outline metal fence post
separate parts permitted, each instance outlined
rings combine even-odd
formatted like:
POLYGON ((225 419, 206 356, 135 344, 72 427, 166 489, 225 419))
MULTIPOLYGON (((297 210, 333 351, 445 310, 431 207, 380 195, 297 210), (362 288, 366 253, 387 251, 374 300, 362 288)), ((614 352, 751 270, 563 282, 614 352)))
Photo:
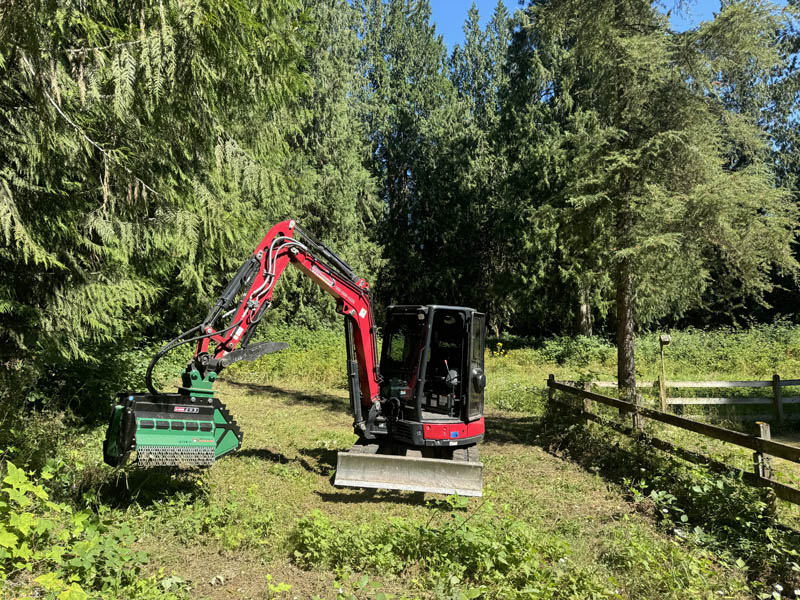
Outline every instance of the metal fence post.
MULTIPOLYGON (((753 455, 754 471, 759 478, 771 479, 774 474, 770 458, 769 456, 760 451, 756 451, 753 455)), ((755 424, 756 429, 755 433, 755 437, 766 440, 771 440, 770 424, 758 420, 755 424)))
POLYGON ((777 420, 781 425, 784 421, 784 415, 782 393, 782 388, 779 374, 774 374, 772 382, 774 406, 777 420))

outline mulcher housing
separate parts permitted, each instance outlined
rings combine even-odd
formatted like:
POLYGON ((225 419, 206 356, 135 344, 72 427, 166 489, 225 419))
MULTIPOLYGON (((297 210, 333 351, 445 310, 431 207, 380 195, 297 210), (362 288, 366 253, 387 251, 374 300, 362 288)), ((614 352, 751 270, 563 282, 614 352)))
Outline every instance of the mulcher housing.
POLYGON ((104 447, 104 458, 107 463, 116 466, 126 462, 132 450, 137 452, 137 464, 142 467, 209 467, 217 459, 238 449, 241 445, 243 435, 225 407, 218 398, 206 398, 188 397, 182 394, 164 394, 158 395, 121 393, 113 407, 104 447))

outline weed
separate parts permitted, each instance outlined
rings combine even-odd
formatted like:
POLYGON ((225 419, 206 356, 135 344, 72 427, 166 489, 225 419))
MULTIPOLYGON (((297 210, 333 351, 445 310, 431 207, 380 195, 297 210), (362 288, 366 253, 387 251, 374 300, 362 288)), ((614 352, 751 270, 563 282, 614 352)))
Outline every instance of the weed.
POLYGON ((641 525, 626 519, 626 527, 616 531, 602 559, 617 572, 625 576, 626 591, 630 597, 641 597, 647 594, 663 599, 684 598, 716 598, 743 595, 749 590, 743 577, 729 577, 721 587, 717 574, 719 569, 716 557, 708 551, 689 552, 675 540, 656 539, 641 525))
POLYGON ((384 524, 354 528, 350 523, 332 520, 317 510, 299 521, 294 534, 295 558, 299 565, 399 574, 420 572, 419 584, 422 589, 433 590, 436 598, 482 597, 491 598, 615 598, 611 587, 594 574, 572 563, 569 558, 571 547, 562 539, 539 531, 508 514, 496 513, 491 503, 487 502, 469 515, 458 509, 436 513, 425 523, 395 517, 384 524))
POLYGON ((551 442, 568 449, 569 455, 580 461, 600 465, 604 474, 620 482, 629 492, 633 501, 640 505, 648 503, 652 506, 662 527, 680 539, 715 553, 720 561, 742 565, 757 588, 758 580, 779 581, 786 587, 798 587, 798 549, 800 545, 800 534, 779 525, 776 519, 774 500, 770 491, 745 485, 737 476, 713 472, 705 467, 683 462, 655 453, 644 438, 637 440, 609 433, 607 429, 587 424, 575 423, 553 435, 551 442), (646 473, 648 476, 631 477, 631 473, 646 473))
POLYGON ((156 590, 155 579, 142 580, 138 577, 141 566, 147 562, 146 554, 130 549, 134 538, 128 524, 113 526, 92 513, 84 511, 73 512, 68 505, 52 502, 46 489, 30 479, 24 471, 7 461, 7 471, 0 489, 0 576, 10 581, 27 572, 42 573, 33 580, 35 587, 53 597, 77 599, 95 597, 97 592, 108 598, 127 598, 132 590, 143 592, 156 590))

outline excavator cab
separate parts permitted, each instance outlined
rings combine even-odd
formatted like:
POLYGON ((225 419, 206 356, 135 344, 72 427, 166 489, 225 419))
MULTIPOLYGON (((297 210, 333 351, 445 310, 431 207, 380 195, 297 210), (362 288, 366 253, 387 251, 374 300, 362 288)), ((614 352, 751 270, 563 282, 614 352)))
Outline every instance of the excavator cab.
POLYGON ((483 408, 486 380, 483 361, 485 337, 485 316, 471 308, 439 305, 389 307, 384 333, 380 370, 383 380, 381 394, 395 410, 390 422, 391 436, 394 440, 417 446, 454 448, 473 445, 483 438, 483 408))
POLYGON ((381 381, 380 396, 382 400, 380 414, 366 421, 365 435, 348 451, 338 453, 335 485, 478 496, 482 495, 482 469, 476 445, 484 436, 484 389, 486 385, 484 369, 485 319, 483 314, 466 307, 435 305, 401 305, 389 307, 383 334, 383 344, 379 369, 381 381))

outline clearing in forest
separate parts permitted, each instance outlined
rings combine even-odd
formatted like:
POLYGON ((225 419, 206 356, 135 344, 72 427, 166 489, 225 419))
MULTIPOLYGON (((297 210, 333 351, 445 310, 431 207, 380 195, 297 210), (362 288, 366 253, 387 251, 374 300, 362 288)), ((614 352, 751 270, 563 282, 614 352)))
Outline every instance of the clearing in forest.
POLYGON ((348 448, 353 441, 346 394, 339 390, 281 387, 230 381, 220 386, 220 393, 246 433, 242 449, 197 478, 173 478, 144 473, 133 473, 127 483, 129 490, 107 488, 106 501, 114 503, 128 496, 115 510, 117 518, 129 521, 139 535, 138 546, 151 555, 151 564, 185 581, 194 597, 225 598, 399 597, 424 598, 496 597, 553 598, 579 597, 648 598, 747 597, 743 571, 717 563, 713 555, 658 532, 650 515, 625 499, 621 489, 594 472, 550 453, 540 444, 541 418, 524 413, 490 410, 487 416, 488 432, 480 453, 485 466, 485 498, 463 501, 416 493, 338 489, 331 486, 337 451, 348 448))

